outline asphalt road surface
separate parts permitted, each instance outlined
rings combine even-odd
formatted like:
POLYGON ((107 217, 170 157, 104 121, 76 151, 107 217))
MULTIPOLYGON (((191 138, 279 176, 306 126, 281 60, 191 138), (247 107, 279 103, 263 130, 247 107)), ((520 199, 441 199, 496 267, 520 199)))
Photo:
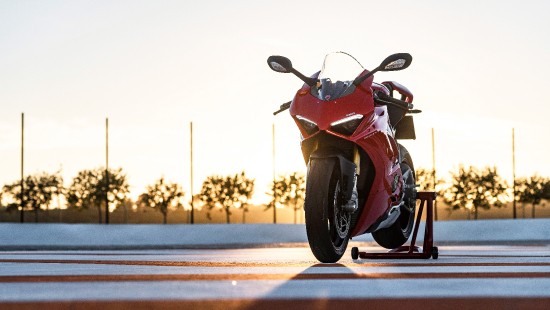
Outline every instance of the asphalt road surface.
MULTIPOLYGON (((337 264, 318 264, 307 247, 259 248, 254 249, 85 251, 0 251, 0 309, 152 309, 321 309, 393 309, 550 309, 550 245, 516 246, 441 246, 438 260, 352 260, 349 253, 337 264)), ((364 247, 360 250, 376 251, 380 248, 364 247)))

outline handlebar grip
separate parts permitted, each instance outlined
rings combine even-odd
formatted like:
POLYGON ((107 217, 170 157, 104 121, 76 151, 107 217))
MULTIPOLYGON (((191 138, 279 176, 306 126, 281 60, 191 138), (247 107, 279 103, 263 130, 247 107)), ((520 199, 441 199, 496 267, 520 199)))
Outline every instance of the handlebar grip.
POLYGON ((413 99, 413 95, 411 91, 403 85, 394 81, 386 81, 381 83, 390 89, 390 90, 394 90, 398 92, 401 96, 401 101, 405 101, 409 103, 412 103, 413 99))
POLYGON ((381 92, 377 92, 376 94, 379 101, 382 101, 383 103, 390 104, 405 110, 409 110, 414 108, 413 104, 408 102, 397 99, 394 98, 386 95, 385 93, 381 92))
POLYGON ((274 112, 273 115, 276 115, 290 108, 292 101, 290 101, 285 103, 280 106, 279 110, 274 112))

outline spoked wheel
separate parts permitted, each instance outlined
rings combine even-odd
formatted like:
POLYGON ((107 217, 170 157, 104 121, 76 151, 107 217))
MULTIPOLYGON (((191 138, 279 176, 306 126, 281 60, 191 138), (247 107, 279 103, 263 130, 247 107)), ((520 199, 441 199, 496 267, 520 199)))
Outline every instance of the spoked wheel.
POLYGON ((341 191, 341 187, 339 179, 340 173, 338 165, 334 159, 316 159, 311 161, 309 167, 306 187, 305 210, 306 228, 309 245, 315 257, 320 261, 324 263, 332 263, 336 262, 341 258, 345 251, 349 240, 351 221, 351 213, 345 212, 341 207, 343 204, 341 191))
POLYGON ((404 202, 400 209, 400 215, 397 221, 389 227, 375 231, 372 235, 375 241, 381 246, 389 249, 393 249, 403 245, 408 239, 412 231, 414 224, 416 205, 415 193, 414 189, 415 183, 415 176, 412 161, 408 155, 400 165, 403 177, 405 187, 403 200, 404 202))

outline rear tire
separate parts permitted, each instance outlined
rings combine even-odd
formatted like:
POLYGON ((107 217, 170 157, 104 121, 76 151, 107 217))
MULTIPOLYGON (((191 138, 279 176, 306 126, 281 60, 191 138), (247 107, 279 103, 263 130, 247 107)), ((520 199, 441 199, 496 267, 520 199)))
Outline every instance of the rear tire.
MULTIPOLYGON (((401 214, 394 224, 388 227, 376 231, 372 233, 374 240, 381 246, 388 249, 394 249, 403 245, 409 239, 414 224, 416 205, 416 201, 414 195, 414 191, 407 191, 404 196, 405 204, 400 209, 401 214)), ((404 184, 408 186, 415 186, 415 178, 414 169, 412 165, 412 161, 409 156, 406 156, 400 166, 403 176, 404 184)))
POLYGON ((351 213, 347 213, 339 207, 343 204, 340 189, 340 171, 337 160, 328 158, 330 159, 319 159, 311 160, 309 165, 306 188, 306 196, 304 204, 307 236, 310 247, 314 255, 320 262, 327 263, 333 263, 338 261, 343 255, 345 251, 349 240, 351 221, 351 213))

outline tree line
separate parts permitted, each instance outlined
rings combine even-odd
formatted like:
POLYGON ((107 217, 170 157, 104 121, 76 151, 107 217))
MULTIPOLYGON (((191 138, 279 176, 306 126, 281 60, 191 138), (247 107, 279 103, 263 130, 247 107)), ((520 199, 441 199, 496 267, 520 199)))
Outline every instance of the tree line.
MULTIPOLYGON (((457 171, 451 172, 451 177, 449 183, 442 180, 437 181, 434 185, 435 170, 421 168, 416 170, 417 182, 422 190, 435 191, 440 199, 449 206, 449 211, 464 209, 468 211, 468 217, 473 216, 474 220, 478 220, 478 213, 480 209, 488 210, 492 208, 498 208, 502 207, 509 202, 516 202, 524 205, 530 204, 532 208, 532 217, 535 218, 535 206, 542 205, 543 200, 550 200, 550 179, 536 175, 525 177, 515 179, 514 183, 511 187, 498 173, 496 167, 486 167, 482 169, 471 166, 467 167, 461 166, 457 171)), ((514 210, 513 218, 516 218, 516 210, 514 210)))
MULTIPOLYGON (((45 210, 55 201, 65 200, 67 207, 80 210, 93 208, 97 209, 99 223, 108 220, 107 210, 111 211, 124 204, 134 204, 131 200, 127 176, 122 169, 110 169, 99 168, 80 171, 73 179, 69 187, 65 187, 59 171, 51 174, 45 172, 27 176, 23 180, 4 185, 0 194, 0 204, 8 212, 20 211, 22 223, 26 212, 34 212, 34 221, 38 222, 40 210, 45 210)), ((535 217, 535 206, 542 204, 543 200, 550 200, 550 179, 538 176, 515 179, 515 191, 499 176, 496 168, 488 167, 481 169, 474 167, 461 167, 452 174, 449 182, 440 181, 434 184, 434 171, 420 168, 415 171, 420 190, 436 191, 441 200, 447 204, 450 210, 466 209, 477 220, 479 209, 498 208, 513 200, 522 204, 532 204, 532 217, 535 217)), ((207 218, 211 219, 210 213, 215 210, 225 213, 226 223, 231 223, 232 210, 241 209, 244 224, 255 186, 255 180, 248 177, 244 172, 228 176, 214 175, 206 178, 199 193, 191 198, 196 205, 207 210, 207 218)), ((145 189, 135 202, 137 206, 153 208, 162 214, 164 224, 170 211, 179 208, 190 209, 189 199, 185 200, 185 193, 180 185, 174 182, 170 182, 161 177, 145 189)), ((305 195, 305 175, 295 172, 278 176, 271 182, 268 194, 272 199, 266 205, 264 211, 276 208, 288 207, 294 210, 294 224, 302 209, 305 195)))

